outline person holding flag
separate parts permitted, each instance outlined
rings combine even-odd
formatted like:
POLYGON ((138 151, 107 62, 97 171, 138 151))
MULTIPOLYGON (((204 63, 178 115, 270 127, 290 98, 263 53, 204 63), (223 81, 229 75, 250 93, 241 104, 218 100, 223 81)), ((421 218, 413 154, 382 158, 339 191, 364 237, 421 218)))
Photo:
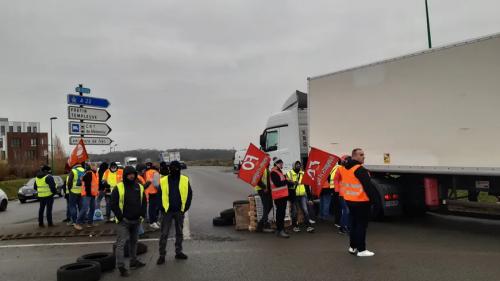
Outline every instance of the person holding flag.
POLYGON ((273 232, 269 224, 268 219, 269 214, 273 207, 273 203, 270 190, 270 182, 269 171, 266 167, 258 184, 255 186, 255 190, 259 196, 262 202, 263 208, 263 213, 261 218, 257 225, 256 232, 267 232, 265 233, 273 232))
POLYGON ((77 230, 81 230, 83 228, 77 226, 77 219, 78 213, 81 208, 81 196, 82 180, 85 170, 83 167, 85 165, 85 161, 89 159, 85 146, 83 139, 80 139, 79 143, 76 145, 68 159, 66 166, 67 170, 70 170, 70 173, 67 179, 67 189, 69 193, 69 206, 71 221, 71 225, 73 225, 77 230))
POLYGON ((271 171, 270 178, 271 176, 271 191, 272 197, 276 206, 276 235, 281 238, 290 238, 289 234, 285 230, 284 225, 284 221, 286 213, 286 209, 288 200, 288 189, 289 185, 292 185, 286 178, 282 171, 283 167, 283 161, 275 156, 274 161, 274 166, 271 171))
POLYGON ((300 208, 304 215, 304 223, 307 227, 306 232, 310 233, 314 232, 314 228, 311 223, 308 210, 308 203, 310 202, 311 194, 309 187, 303 184, 302 181, 304 174, 302 170, 302 165, 300 161, 295 161, 294 168, 287 173, 287 177, 289 181, 293 182, 294 188, 289 190, 289 192, 295 192, 295 198, 292 204, 292 223, 294 232, 301 232, 300 228, 298 224, 298 208, 300 208))

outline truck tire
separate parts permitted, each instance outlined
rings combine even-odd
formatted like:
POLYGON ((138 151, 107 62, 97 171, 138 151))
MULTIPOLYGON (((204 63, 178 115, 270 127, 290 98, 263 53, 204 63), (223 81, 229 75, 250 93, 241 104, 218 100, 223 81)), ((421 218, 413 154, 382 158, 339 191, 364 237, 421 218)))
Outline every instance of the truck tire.
MULTIPOLYGON (((141 242, 138 242, 137 245, 137 250, 136 254, 138 255, 142 255, 146 253, 148 250, 148 249, 147 245, 141 242)), ((129 251, 129 244, 128 241, 125 245, 124 250, 124 255, 125 257, 129 257, 130 256, 129 251)), ((114 243, 113 246, 113 255, 116 255, 116 243, 114 243)))
POLYGON ((99 262, 89 261, 74 263, 62 266, 57 271, 57 281, 96 281, 100 280, 101 274, 101 268, 99 262))
POLYGON ((384 213, 382 203, 382 201, 379 194, 377 195, 379 196, 375 196, 375 199, 372 205, 371 206, 371 220, 375 221, 379 221, 383 219, 384 217, 384 213))
POLYGON ((226 220, 230 220, 232 221, 235 217, 235 213, 234 209, 229 209, 225 210, 220 213, 220 217, 226 220))
POLYGON ((5 199, 1 201, 0 204, 0 211, 4 211, 6 210, 8 205, 8 201, 5 199))
POLYGON ((115 269, 116 263, 116 258, 114 254, 113 253, 97 252, 99 253, 95 253, 87 254, 82 256, 77 259, 77 262, 94 261, 99 263, 101 267, 101 271, 103 272, 108 271, 115 269))

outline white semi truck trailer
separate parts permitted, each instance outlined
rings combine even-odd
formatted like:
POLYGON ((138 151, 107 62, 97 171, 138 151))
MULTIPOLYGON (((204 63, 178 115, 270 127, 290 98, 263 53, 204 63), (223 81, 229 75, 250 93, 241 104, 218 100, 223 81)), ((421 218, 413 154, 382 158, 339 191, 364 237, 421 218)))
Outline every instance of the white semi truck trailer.
POLYGON ((399 214, 403 211, 420 213, 432 208, 454 207, 490 214, 500 210, 500 205, 463 202, 456 200, 456 189, 469 190, 468 200, 477 201, 477 190, 486 191, 493 195, 500 195, 500 34, 408 55, 315 77, 308 78, 308 94, 297 91, 285 102, 281 112, 271 116, 260 139, 261 147, 273 157, 277 156, 284 160, 286 169, 290 169, 295 160, 305 161, 310 147, 315 147, 339 155, 350 154, 353 148, 364 148, 366 156, 366 166, 370 171, 380 196, 380 201, 376 202, 375 215, 390 215, 399 214))

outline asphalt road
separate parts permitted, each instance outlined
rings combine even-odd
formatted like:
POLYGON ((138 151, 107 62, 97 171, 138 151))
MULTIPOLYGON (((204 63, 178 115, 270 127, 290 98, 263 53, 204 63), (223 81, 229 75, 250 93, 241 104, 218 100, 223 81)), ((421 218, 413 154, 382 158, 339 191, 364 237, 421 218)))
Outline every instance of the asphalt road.
MULTIPOLYGON (((189 260, 180 262, 173 259, 173 243, 169 243, 169 252, 166 266, 156 266, 157 241, 146 241, 151 250, 140 259, 148 264, 145 268, 133 272, 132 280, 324 280, 500 280, 500 222, 429 215, 422 218, 400 218, 371 223, 368 235, 368 247, 377 253, 373 258, 357 258, 347 254, 348 238, 335 233, 332 226, 325 224, 319 225, 315 234, 300 233, 287 240, 279 239, 271 234, 258 234, 234 231, 231 227, 218 228, 211 226, 211 220, 220 210, 231 207, 232 201, 244 198, 253 191, 250 187, 236 179, 234 175, 225 169, 212 167, 203 168, 195 167, 187 171, 191 178, 194 191, 193 207, 189 214, 191 238, 183 243, 189 260)), ((73 238, 8 241, 0 242, 0 280, 54 280, 58 266, 72 262, 80 255, 92 252, 110 250, 112 237, 96 238, 73 238)), ((120 280, 117 271, 104 274, 101 280, 120 280)), ((4 214, 0 214, 0 223, 2 223, 4 214)))

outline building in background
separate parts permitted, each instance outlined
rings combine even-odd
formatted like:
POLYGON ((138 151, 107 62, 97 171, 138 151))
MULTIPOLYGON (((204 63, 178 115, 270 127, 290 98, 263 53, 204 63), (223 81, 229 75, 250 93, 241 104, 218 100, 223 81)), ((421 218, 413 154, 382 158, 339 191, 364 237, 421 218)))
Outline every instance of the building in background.
POLYGON ((35 167, 47 162, 48 151, 48 133, 40 133, 40 122, 26 122, 10 121, 6 118, 0 118, 0 161, 6 161, 12 167, 35 167))

